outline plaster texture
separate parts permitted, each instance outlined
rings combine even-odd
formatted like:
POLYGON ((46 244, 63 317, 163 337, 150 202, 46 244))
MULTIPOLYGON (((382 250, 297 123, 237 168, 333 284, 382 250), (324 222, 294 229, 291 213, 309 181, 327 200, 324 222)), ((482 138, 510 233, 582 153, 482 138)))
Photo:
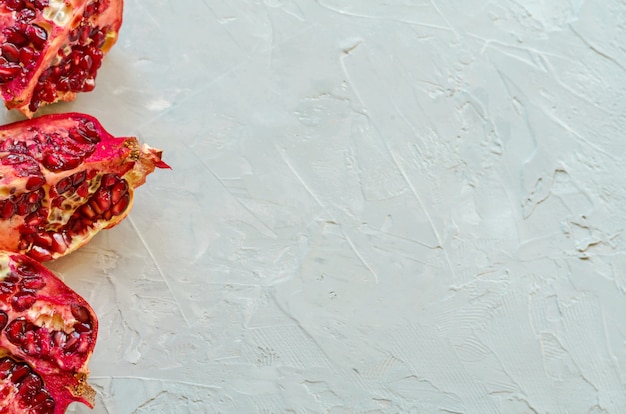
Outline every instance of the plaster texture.
MULTIPOLYGON (((615 0, 178 0, 127 1, 120 40, 105 60, 95 90, 72 103, 46 107, 46 112, 80 111, 95 115, 112 134, 131 135, 162 149, 172 171, 156 171, 138 191, 131 217, 77 252, 50 265, 55 272, 93 304, 102 328, 91 364, 91 382, 99 392, 95 410, 73 405, 70 413, 119 414, 164 413, 341 414, 428 413, 626 413, 626 248, 625 243, 626 3, 615 0)), ((4 122, 20 118, 4 111, 4 122)))

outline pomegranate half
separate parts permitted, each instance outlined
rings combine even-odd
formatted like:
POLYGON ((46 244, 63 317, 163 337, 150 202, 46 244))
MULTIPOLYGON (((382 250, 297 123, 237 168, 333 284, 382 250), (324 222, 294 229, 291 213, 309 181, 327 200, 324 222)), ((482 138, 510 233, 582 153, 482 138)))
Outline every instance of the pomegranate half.
POLYGON ((93 310, 83 298, 73 291, 40 263, 24 255, 5 252, 0 252, 0 413, 62 414, 71 402, 82 402, 90 407, 94 405, 95 392, 86 381, 89 371, 87 365, 96 343, 98 322, 93 310))
POLYGON ((0 91, 8 109, 16 108, 30 118, 43 105, 59 101, 72 101, 78 92, 93 91, 97 72, 104 56, 117 40, 122 20, 123 0, 0 0, 0 91))
POLYGON ((144 183, 147 175, 157 168, 169 168, 161 159, 161 151, 139 143, 135 137, 117 138, 106 132, 96 119, 85 114, 70 113, 49 115, 14 123, 0 127, 0 250, 23 253, 39 261, 48 261, 72 252, 89 241, 98 231, 115 226, 127 216, 132 206, 134 189, 144 183))

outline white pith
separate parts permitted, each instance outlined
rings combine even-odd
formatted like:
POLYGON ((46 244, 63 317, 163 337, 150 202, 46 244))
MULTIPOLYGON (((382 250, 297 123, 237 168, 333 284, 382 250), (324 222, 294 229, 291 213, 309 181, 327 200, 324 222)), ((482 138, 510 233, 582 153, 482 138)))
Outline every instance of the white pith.
POLYGON ((68 334, 74 331, 73 326, 77 321, 77 320, 68 314, 67 320, 64 320, 62 315, 56 310, 55 306, 45 302, 36 302, 27 312, 27 318, 34 324, 39 327, 44 327, 48 329, 48 331, 62 331, 68 334))
POLYGON ((4 280, 11 272, 9 265, 10 260, 8 256, 2 255, 4 256, 0 256, 0 280, 4 280))
POLYGON ((48 20, 53 21, 56 25, 61 26, 65 26, 70 20, 72 16, 72 7, 63 0, 50 0, 48 7, 44 8, 43 13, 43 17, 48 20))

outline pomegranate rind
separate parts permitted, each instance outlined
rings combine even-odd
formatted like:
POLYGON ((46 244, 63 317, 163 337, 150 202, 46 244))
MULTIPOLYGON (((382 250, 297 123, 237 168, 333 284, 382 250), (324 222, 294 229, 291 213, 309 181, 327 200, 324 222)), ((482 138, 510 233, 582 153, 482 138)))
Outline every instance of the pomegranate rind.
POLYGON ((52 260, 74 251, 89 242, 99 231, 116 226, 131 212, 135 189, 145 183, 147 176, 157 168, 169 168, 161 159, 162 151, 139 143, 136 137, 115 137, 106 131, 93 116, 76 113, 46 115, 30 120, 21 121, 0 127, 0 249, 26 254, 39 261, 52 260), (81 146, 87 153, 80 163, 69 160, 76 166, 57 168, 49 165, 48 159, 56 160, 62 154, 71 132, 84 125, 89 125, 97 143, 81 146), (63 183, 77 176, 94 175, 81 186, 89 185, 84 194, 79 197, 80 189, 68 195, 59 193, 63 183), (27 175, 13 164, 1 164, 5 158, 27 156, 33 163, 37 163, 27 175), (11 209, 27 196, 34 194, 35 202, 28 205, 26 214, 19 214, 11 209), (110 209, 104 212, 92 211, 92 206, 98 211, 99 193, 106 199, 102 202, 110 209), (29 184, 34 177, 42 183, 37 190, 29 192, 29 184), (121 187, 124 192, 122 197, 116 199, 111 193, 121 187), (40 144, 42 137, 55 137, 52 143, 40 144), (7 214, 2 213, 4 205, 9 205, 7 214), (37 222, 33 224, 33 213, 37 222))
POLYGON ((88 364, 97 340, 98 321, 94 311, 82 297, 72 290, 40 263, 24 255, 0 251, 0 312, 8 316, 0 334, 0 358, 7 356, 17 361, 24 361, 43 380, 44 386, 55 401, 54 414, 62 414, 71 402, 80 402, 92 408, 95 402, 95 390, 86 382, 89 374, 88 364), (25 293, 32 295, 36 298, 25 306, 16 307, 15 297, 25 293), (87 322, 88 329, 81 329, 79 340, 80 346, 70 345, 70 340, 78 331, 75 325, 87 322), (27 289, 24 280, 39 280, 37 289, 27 289), (27 329, 15 332, 13 328, 16 323, 30 326, 27 329), (57 334, 68 340, 57 340, 57 334), (73 307, 80 308, 80 312, 73 311, 73 307))
MULTIPOLYGON (((60 58, 67 55, 66 50, 73 44, 70 40, 70 33, 78 27, 85 20, 95 27, 106 28, 105 40, 100 49, 104 57, 117 41, 123 17, 123 0, 50 0, 50 5, 37 13, 36 17, 28 22, 45 29, 47 33, 47 38, 35 63, 27 66, 23 63, 19 62, 26 72, 26 77, 19 76, 1 85, 0 90, 7 109, 17 109, 30 119, 37 109, 45 105, 61 101, 71 101, 75 99, 78 90, 74 88, 64 91, 54 88, 54 98, 50 100, 44 99, 38 101, 37 107, 34 111, 30 108, 33 100, 33 95, 37 84, 46 70, 54 66, 60 58), (105 9, 83 20, 86 8, 94 3, 101 4, 105 9), (56 17, 61 14, 49 11, 63 8, 64 12, 62 20, 56 17)), ((15 11, 0 8, 0 28, 14 27, 16 15, 15 11)), ((7 43, 6 35, 0 30, 0 44, 7 43)), ((98 68, 95 68, 92 81, 95 86, 95 78, 98 68)))

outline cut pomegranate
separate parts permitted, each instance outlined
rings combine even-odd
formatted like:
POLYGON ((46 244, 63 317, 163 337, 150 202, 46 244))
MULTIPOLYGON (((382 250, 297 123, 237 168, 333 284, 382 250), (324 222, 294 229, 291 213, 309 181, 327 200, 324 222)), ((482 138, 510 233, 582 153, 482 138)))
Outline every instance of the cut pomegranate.
POLYGON ((72 101, 78 92, 91 91, 95 85, 95 77, 104 56, 116 41, 122 21, 123 0, 0 0, 0 89, 7 108, 16 108, 29 117, 43 105, 59 101, 72 101))
POLYGON ((62 414, 71 402, 82 402, 90 407, 94 405, 95 392, 86 381, 89 372, 87 364, 95 346, 98 326, 96 315, 86 301, 62 282, 41 264, 23 255, 4 252, 0 253, 0 413, 15 413, 62 414))
POLYGON ((39 261, 51 260, 71 252, 88 242, 98 231, 115 226, 127 216, 132 206, 134 189, 144 183, 147 175, 157 168, 169 168, 161 159, 161 151, 139 143, 135 137, 116 138, 106 132, 96 119, 87 115, 70 113, 44 116, 0 127, 0 250, 24 253, 39 261))

